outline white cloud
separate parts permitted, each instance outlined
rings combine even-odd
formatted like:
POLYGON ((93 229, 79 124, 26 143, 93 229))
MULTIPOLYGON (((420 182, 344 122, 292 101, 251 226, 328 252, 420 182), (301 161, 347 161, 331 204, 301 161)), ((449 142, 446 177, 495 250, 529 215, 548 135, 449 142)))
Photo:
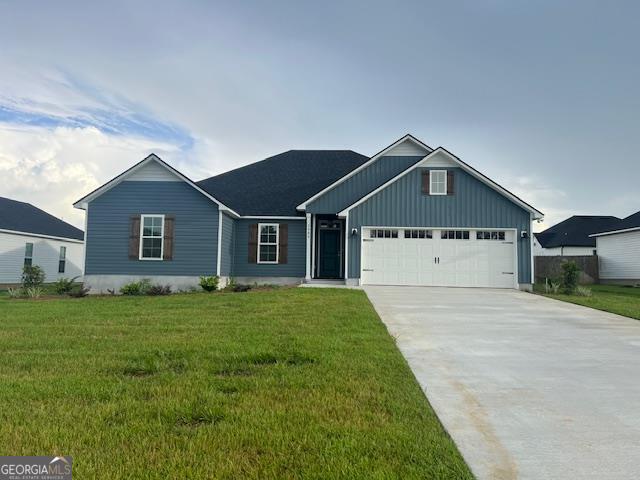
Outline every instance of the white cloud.
POLYGON ((48 128, 19 126, 0 124, 0 195, 30 203, 81 228, 84 224, 84 212, 72 208, 72 203, 143 158, 152 151, 170 161, 180 156, 178 148, 170 144, 140 138, 106 134, 94 127, 70 128, 66 127, 48 128))

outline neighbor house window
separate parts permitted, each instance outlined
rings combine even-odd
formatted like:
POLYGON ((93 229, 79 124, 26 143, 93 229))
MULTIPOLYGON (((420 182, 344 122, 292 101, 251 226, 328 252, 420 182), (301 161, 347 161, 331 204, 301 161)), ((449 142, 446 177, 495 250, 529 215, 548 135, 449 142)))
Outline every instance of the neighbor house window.
POLYGON ((34 247, 33 243, 27 243, 26 242, 25 247, 24 266, 32 266, 33 255, 33 251, 34 247))
POLYGON ((162 260, 163 256, 164 217, 164 215, 141 215, 141 222, 140 247, 140 260, 162 260))
POLYGON ((65 272, 66 264, 66 246, 62 246, 60 247, 59 260, 59 264, 58 273, 63 273, 65 272))
POLYGON ((259 224, 258 249, 258 263, 278 263, 278 248, 279 226, 278 224, 259 224))
POLYGON ((447 195, 447 170, 430 170, 430 186, 429 191, 431 195, 447 195))

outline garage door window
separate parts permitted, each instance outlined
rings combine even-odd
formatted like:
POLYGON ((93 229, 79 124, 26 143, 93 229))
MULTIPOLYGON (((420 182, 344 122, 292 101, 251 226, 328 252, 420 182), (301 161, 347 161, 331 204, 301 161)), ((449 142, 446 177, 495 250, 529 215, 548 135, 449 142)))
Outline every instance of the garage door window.
POLYGON ((477 240, 490 240, 505 241, 505 231, 477 231, 476 236, 477 240))
POLYGON ((442 230, 441 233, 441 239, 450 239, 448 240, 456 239, 469 240, 470 236, 468 230, 442 230))
POLYGON ((398 238, 398 230, 386 229, 379 229, 375 230, 370 230, 370 238, 398 238))
POLYGON ((430 230, 418 229, 414 229, 412 230, 404 230, 404 238, 423 239, 431 239, 432 237, 432 231, 430 230))

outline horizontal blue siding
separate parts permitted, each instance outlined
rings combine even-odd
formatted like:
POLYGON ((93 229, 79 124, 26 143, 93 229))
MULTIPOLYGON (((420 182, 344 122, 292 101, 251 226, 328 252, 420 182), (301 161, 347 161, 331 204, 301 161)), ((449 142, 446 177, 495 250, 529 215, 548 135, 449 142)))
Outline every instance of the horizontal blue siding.
POLYGON ((379 158, 370 165, 327 192, 307 206, 306 212, 316 214, 335 214, 352 204, 376 188, 416 163, 423 157, 419 156, 384 156, 379 158))
POLYGON ((349 278, 360 278, 360 238, 362 226, 454 227, 505 228, 518 228, 518 270, 520 283, 531 283, 531 255, 529 238, 520 238, 520 231, 530 229, 530 213, 459 168, 449 169, 455 172, 454 196, 433 196, 423 195, 421 189, 421 176, 424 169, 416 168, 350 211, 349 216, 349 229, 358 228, 358 236, 349 236, 349 278))
POLYGON ((221 270, 220 275, 225 276, 231 275, 232 271, 234 248, 234 239, 235 223, 234 219, 223 213, 222 214, 222 224, 221 247, 221 270))
POLYGON ((216 275, 217 265, 218 206, 185 182, 137 181, 124 181, 89 203, 85 274, 152 275, 178 275, 183 276, 216 275), (129 244, 130 216, 140 214, 162 214, 175 216, 174 248, 172 261, 150 261, 130 260, 128 256, 129 244))
POLYGON ((301 221, 247 220, 238 218, 235 222, 234 260, 232 270, 232 276, 271 277, 294 277, 303 278, 306 272, 305 267, 306 245, 306 221, 301 221), (250 225, 259 223, 288 223, 288 264, 256 264, 248 262, 248 242, 250 225))

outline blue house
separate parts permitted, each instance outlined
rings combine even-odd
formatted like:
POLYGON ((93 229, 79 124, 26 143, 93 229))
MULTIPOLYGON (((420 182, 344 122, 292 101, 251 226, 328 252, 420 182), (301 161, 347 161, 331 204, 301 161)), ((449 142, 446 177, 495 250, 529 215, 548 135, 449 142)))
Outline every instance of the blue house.
POLYGON ((530 289, 532 282, 532 222, 543 214, 442 147, 432 148, 408 134, 370 158, 349 150, 292 150, 196 183, 152 154, 74 204, 87 214, 85 282, 95 292, 115 289, 132 280, 146 278, 178 289, 196 285, 200 275, 219 275, 223 284, 231 278, 240 283, 269 283, 290 284, 331 280, 348 284, 415 285, 530 289))

